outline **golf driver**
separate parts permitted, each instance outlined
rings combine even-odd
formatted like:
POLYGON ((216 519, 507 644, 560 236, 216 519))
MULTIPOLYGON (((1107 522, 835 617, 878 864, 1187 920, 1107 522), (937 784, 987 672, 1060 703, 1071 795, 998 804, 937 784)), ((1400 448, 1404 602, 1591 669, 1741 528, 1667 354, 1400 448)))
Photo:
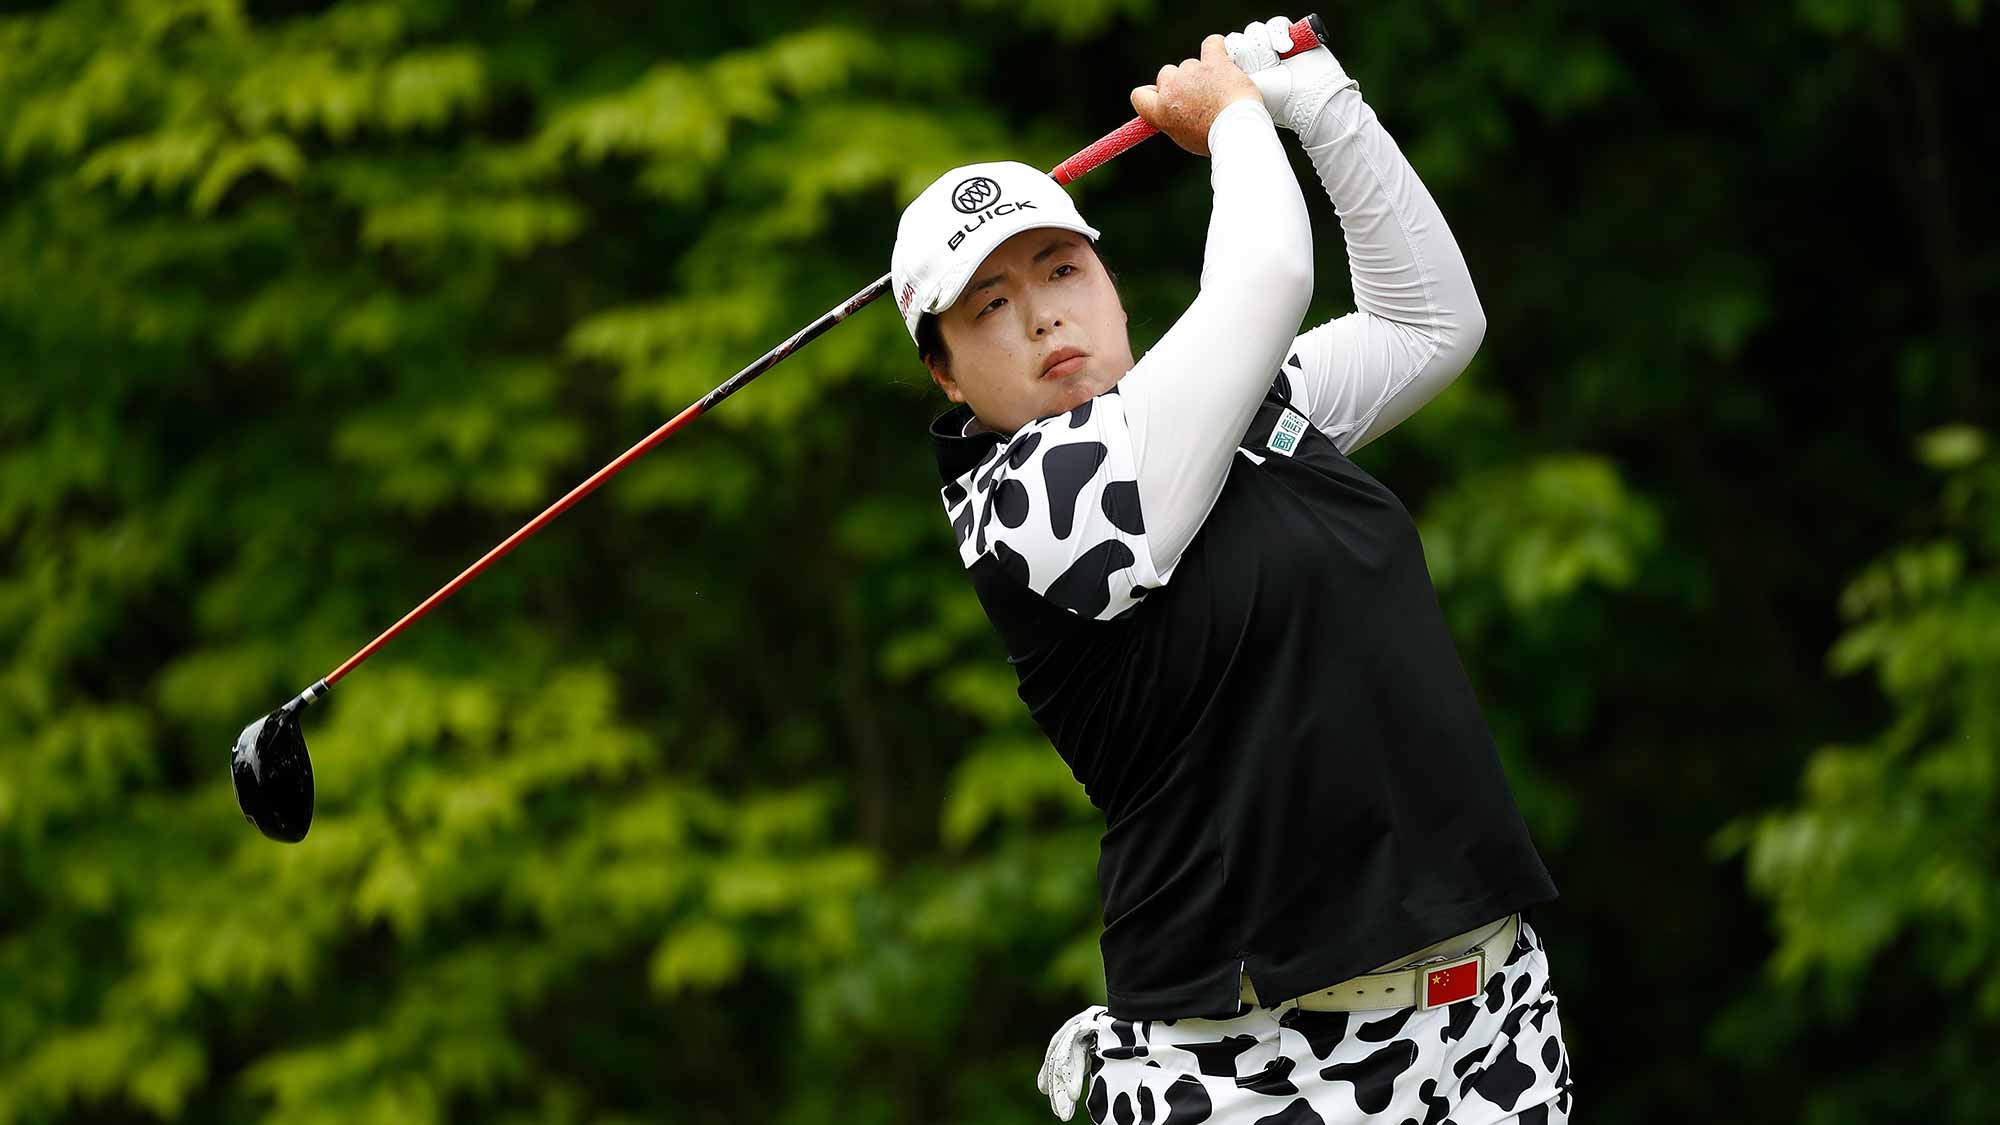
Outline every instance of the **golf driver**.
MULTIPOLYGON (((891 276, 885 274, 751 363, 582 482, 455 577, 326 676, 277 709, 246 726, 233 746, 231 774, 242 813, 266 836, 282 842, 298 842, 306 836, 313 815, 314 791, 312 767, 299 720, 301 710, 322 698, 353 669, 492 564, 655 446, 835 325, 889 291, 891 276)), ((1138 117, 1057 165, 1049 175, 1064 186, 1155 134, 1158 130, 1138 117)), ((1292 49, 1281 58, 1317 47, 1325 36, 1319 17, 1311 14, 1291 27, 1292 49)))

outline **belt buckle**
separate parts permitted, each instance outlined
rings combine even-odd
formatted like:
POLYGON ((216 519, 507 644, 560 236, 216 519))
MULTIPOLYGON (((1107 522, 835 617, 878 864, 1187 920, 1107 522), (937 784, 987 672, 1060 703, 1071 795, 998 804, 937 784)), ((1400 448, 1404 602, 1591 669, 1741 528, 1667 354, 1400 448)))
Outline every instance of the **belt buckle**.
POLYGON ((1419 1009, 1425 1011, 1478 996, 1485 987, 1486 973, 1486 952, 1482 949, 1462 957, 1438 961, 1421 967, 1424 974, 1419 993, 1419 1009))

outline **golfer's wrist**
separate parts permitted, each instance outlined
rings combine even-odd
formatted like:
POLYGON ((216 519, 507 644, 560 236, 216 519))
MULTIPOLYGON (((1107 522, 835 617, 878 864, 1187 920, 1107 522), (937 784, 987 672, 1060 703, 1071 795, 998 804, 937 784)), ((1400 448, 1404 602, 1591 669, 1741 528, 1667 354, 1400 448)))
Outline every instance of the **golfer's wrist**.
POLYGON ((1294 91, 1292 105, 1287 108, 1293 130, 1305 144, 1321 143, 1352 128, 1360 99, 1357 81, 1347 75, 1335 59, 1330 69, 1318 75, 1310 89, 1294 91))
POLYGON ((1265 127, 1274 127, 1271 115, 1263 103, 1261 96, 1253 92, 1226 105, 1211 122, 1207 135, 1207 145, 1212 159, 1220 155, 1229 144, 1229 135, 1237 126, 1233 123, 1247 115, 1262 121, 1265 127))
POLYGON ((1302 148, 1309 152, 1352 134, 1357 126, 1359 94, 1351 89, 1342 92, 1328 101, 1297 135, 1302 148), (1350 105, 1343 99, 1351 99, 1356 105, 1350 105))

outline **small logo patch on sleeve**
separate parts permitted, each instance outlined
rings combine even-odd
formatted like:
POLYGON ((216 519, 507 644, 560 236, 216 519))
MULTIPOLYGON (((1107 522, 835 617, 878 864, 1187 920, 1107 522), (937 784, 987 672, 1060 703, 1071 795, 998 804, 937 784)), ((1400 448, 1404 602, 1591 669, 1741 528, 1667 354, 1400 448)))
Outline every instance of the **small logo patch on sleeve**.
POLYGON ((1267 448, 1288 457, 1293 455, 1307 428, 1306 419, 1295 410, 1285 409, 1267 441, 1267 448))

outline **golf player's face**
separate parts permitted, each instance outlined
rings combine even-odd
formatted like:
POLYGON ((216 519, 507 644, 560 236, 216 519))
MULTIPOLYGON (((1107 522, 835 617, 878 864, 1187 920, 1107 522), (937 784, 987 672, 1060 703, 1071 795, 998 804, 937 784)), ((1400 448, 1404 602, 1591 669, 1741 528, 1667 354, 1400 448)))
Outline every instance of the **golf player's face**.
POLYGON ((931 364, 932 376, 951 401, 969 403, 981 423, 1009 434, 1027 422, 1065 412, 1110 388, 1133 366, 1124 310, 1111 279, 1086 238, 1068 230, 1036 227, 1013 235, 988 255, 954 305, 939 315, 941 334, 949 352, 948 370, 931 364))

